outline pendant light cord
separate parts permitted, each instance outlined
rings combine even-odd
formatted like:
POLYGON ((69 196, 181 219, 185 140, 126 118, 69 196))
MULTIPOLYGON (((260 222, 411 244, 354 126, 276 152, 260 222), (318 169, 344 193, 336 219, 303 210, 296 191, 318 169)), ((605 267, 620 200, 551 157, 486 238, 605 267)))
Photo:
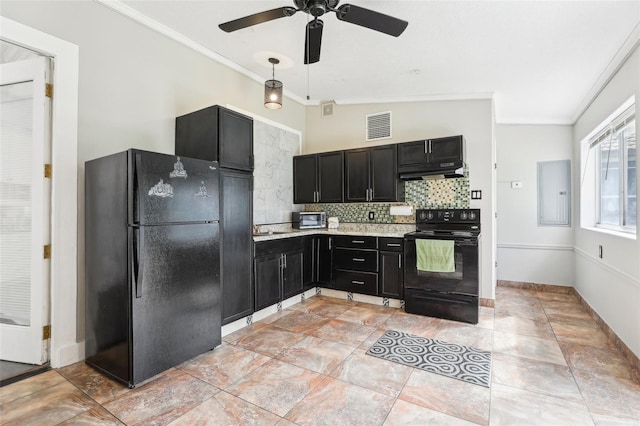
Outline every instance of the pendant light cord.
POLYGON ((310 100, 309 89, 310 86, 309 81, 309 75, 310 71, 309 60, 310 48, 309 50, 310 45, 309 38, 309 19, 310 15, 308 13, 307 16, 307 24, 306 29, 307 33, 305 39, 306 37, 306 56, 305 61, 306 59, 307 77, 307 93, 306 97, 307 101, 310 100))

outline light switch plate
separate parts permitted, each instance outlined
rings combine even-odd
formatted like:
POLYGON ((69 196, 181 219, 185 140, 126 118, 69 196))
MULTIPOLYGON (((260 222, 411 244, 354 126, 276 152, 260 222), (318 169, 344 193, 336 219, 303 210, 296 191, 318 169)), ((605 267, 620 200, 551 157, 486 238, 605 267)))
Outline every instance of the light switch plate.
POLYGON ((482 199, 482 191, 480 190, 471 190, 471 199, 473 200, 477 200, 482 199))

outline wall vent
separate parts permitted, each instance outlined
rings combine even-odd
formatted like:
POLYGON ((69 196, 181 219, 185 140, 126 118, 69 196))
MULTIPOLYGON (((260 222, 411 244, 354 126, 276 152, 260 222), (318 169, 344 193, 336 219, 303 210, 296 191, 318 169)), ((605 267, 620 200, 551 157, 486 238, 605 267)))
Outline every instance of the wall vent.
POLYGON ((322 113, 322 117, 326 117, 331 116, 334 114, 334 109, 335 103, 333 102, 329 102, 327 103, 321 104, 322 113))
POLYGON ((366 141, 374 141, 384 139, 388 139, 392 137, 391 130, 391 111, 384 112, 366 115, 366 141))

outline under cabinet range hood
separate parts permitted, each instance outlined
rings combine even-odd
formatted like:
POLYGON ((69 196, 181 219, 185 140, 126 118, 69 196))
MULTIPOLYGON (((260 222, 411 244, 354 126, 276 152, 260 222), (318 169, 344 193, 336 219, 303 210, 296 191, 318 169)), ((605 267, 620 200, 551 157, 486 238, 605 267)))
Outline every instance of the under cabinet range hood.
POLYGON ((465 140, 462 135, 454 136, 398 144, 398 171, 400 180, 419 180, 428 179, 459 178, 464 176, 465 156, 465 140))
POLYGON ((456 163, 449 166, 428 167, 422 170, 411 172, 400 173, 399 178, 404 181, 419 180, 446 179, 444 178, 459 178, 464 177, 464 163, 456 163))

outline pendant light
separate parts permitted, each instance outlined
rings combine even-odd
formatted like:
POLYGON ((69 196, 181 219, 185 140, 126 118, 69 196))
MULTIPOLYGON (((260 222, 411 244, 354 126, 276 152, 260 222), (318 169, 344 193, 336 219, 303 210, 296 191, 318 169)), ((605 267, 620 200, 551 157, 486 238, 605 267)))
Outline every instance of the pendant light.
POLYGON ((279 109, 282 107, 282 103, 283 85, 281 81, 275 80, 275 65, 281 62, 275 58, 269 58, 268 60, 272 65, 272 79, 265 82, 264 106, 269 109, 279 109))

